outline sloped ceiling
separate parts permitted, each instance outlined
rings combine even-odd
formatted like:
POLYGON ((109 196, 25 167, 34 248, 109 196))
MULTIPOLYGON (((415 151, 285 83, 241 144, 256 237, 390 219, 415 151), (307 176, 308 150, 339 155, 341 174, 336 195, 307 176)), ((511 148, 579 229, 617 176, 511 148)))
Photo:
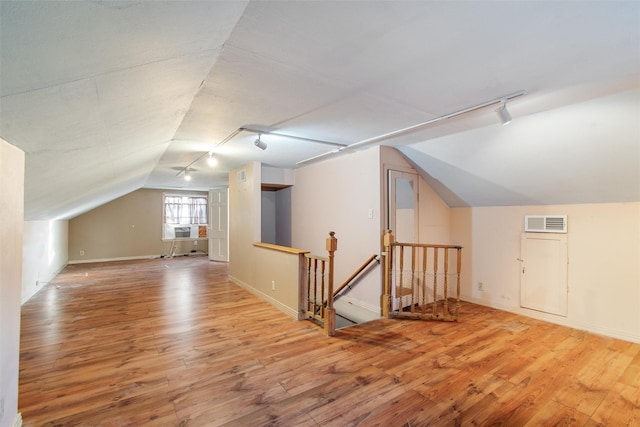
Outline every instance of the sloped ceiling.
POLYGON ((508 103, 514 122, 507 127, 498 126, 492 105, 379 143, 398 146, 452 206, 640 201, 640 134, 638 130, 640 74, 640 2, 494 2, 212 1, 150 2, 146 1, 26 2, 0 2, 0 137, 26 151, 25 219, 69 218, 141 187, 203 189, 226 184, 228 171, 252 160, 276 167, 295 168, 298 162, 336 149, 329 145, 262 135, 269 148, 262 152, 252 145, 257 135, 236 130, 249 127, 348 145, 420 123, 521 90, 528 93, 508 103), (220 163, 210 169, 203 159, 212 150, 220 163), (180 174, 188 165, 194 180, 186 183, 180 174))

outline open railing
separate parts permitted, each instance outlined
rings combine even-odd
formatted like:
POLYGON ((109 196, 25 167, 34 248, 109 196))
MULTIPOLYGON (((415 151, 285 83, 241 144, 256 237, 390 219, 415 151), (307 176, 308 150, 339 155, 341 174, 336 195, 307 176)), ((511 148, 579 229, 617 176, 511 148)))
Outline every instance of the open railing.
POLYGON ((323 326, 327 335, 331 336, 335 335, 335 310, 333 306, 334 298, 334 254, 337 249, 337 240, 334 232, 329 232, 330 237, 326 239, 326 249, 328 253, 328 257, 309 254, 305 254, 305 266, 303 282, 305 285, 305 296, 304 313, 306 317, 312 319, 323 326))
POLYGON ((384 238, 385 255, 382 306, 382 313, 384 317, 390 317, 450 321, 457 321, 460 307, 460 296, 461 246, 408 243, 395 242, 390 230, 386 230, 384 238), (451 254, 455 257, 455 270, 450 272, 451 254))

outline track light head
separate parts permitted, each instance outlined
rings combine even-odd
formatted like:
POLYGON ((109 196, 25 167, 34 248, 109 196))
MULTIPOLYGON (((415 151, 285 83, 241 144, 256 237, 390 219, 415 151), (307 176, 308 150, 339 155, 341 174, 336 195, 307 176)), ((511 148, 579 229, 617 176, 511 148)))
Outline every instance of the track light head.
POLYGON ((213 167, 215 167, 216 166, 218 162, 216 158, 212 155, 214 154, 210 152, 208 154, 207 162, 208 166, 213 167))
POLYGON ((259 134, 257 139, 255 140, 254 145, 259 148, 259 149, 264 150, 267 148, 267 144, 263 141, 261 141, 261 134, 259 134))
POLYGON ((500 107, 496 110, 495 110, 502 124, 502 125, 506 125, 510 123, 512 120, 512 118, 506 107, 506 100, 501 102, 500 107))
POLYGON ((191 181, 191 177, 192 178, 190 173, 186 168, 184 172, 184 177, 185 181, 191 181))

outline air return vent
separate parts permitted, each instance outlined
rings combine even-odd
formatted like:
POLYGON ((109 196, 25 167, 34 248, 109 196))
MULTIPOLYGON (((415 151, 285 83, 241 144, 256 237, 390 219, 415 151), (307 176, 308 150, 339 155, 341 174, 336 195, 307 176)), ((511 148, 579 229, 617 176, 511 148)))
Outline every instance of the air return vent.
POLYGON ((531 215, 529 216, 525 216, 525 232, 536 232, 559 233, 567 233, 567 215, 531 215))

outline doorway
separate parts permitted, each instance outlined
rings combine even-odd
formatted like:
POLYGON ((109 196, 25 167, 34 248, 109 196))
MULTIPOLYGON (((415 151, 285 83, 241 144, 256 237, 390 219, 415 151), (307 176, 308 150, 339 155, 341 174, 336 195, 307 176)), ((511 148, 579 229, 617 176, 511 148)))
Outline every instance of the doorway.
POLYGON ((228 221, 228 188, 219 188, 210 190, 209 195, 210 218, 209 223, 208 253, 210 261, 220 261, 229 262, 228 221))
POLYGON ((389 169, 387 183, 388 193, 387 208, 387 228, 392 230, 396 241, 407 243, 418 243, 419 239, 418 232, 418 175, 412 172, 389 169))
POLYGON ((567 316, 568 310, 568 263, 567 236, 563 234, 521 233, 521 254, 520 258, 521 266, 520 276, 521 280, 521 307, 531 309, 562 316, 567 316))

